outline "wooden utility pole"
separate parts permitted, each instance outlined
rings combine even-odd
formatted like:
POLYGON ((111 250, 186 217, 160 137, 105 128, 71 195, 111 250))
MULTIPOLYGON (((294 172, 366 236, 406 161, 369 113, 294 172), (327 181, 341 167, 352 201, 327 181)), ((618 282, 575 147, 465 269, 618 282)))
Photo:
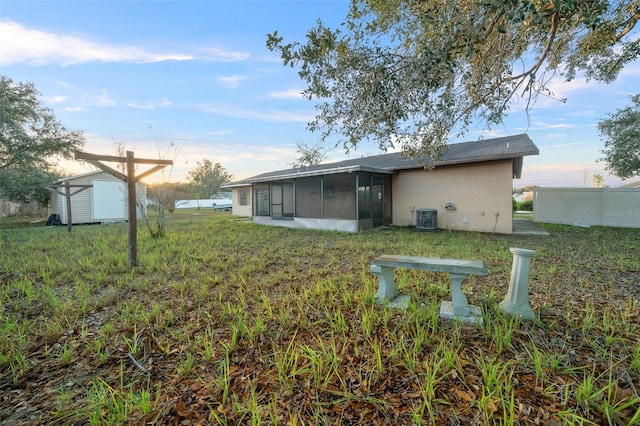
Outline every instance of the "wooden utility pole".
POLYGON ((129 230, 128 263, 130 268, 137 265, 137 238, 136 183, 142 179, 160 170, 169 165, 173 165, 173 161, 169 160, 149 159, 135 158, 133 151, 126 151, 126 157, 99 155, 75 151, 75 159, 82 160, 127 183, 128 197, 128 214, 129 230), (102 163, 104 161, 122 163, 126 164, 126 175, 113 168, 102 163), (137 176, 135 174, 135 168, 136 164, 153 164, 153 167, 137 176))

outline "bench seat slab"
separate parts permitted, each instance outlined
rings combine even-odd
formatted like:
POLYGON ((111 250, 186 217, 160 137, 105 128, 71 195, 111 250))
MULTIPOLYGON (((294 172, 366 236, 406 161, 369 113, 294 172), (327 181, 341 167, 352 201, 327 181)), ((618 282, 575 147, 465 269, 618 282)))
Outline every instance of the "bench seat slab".
POLYGON ((425 270, 440 272, 483 275, 488 275, 487 269, 482 261, 473 260, 438 258, 427 258, 411 256, 387 255, 383 255, 376 258, 371 265, 375 265, 394 268, 403 268, 425 270))

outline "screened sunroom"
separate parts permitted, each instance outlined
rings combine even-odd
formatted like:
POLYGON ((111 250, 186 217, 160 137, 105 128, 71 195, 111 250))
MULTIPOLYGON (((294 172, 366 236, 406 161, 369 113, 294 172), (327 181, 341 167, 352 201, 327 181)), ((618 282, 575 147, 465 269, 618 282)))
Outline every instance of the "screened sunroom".
POLYGON ((331 173, 315 174, 311 171, 252 179, 253 199, 253 220, 258 223, 300 228, 308 228, 357 232, 363 229, 391 225, 392 217, 391 188, 391 172, 384 170, 363 170, 359 167, 354 167, 347 170, 342 170, 331 173))

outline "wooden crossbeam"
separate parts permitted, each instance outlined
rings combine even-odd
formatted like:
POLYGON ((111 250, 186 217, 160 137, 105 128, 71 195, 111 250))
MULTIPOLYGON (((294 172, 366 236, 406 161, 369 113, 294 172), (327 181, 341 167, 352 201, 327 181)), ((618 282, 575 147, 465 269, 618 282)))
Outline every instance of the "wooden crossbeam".
MULTIPOLYGON (((112 162, 125 163, 127 162, 127 157, 112 156, 106 155, 93 154, 80 151, 75 151, 75 158, 85 160, 92 160, 112 162)), ((173 161, 171 160, 153 159, 135 158, 135 164, 146 164, 169 165, 173 165, 173 161)), ((127 151, 128 153, 133 151, 127 151)))
POLYGON ((115 169, 104 164, 97 160, 85 159, 86 162, 111 175, 125 182, 127 181, 127 175, 126 175, 115 169))
POLYGON ((136 182, 137 182, 146 177, 166 167, 165 165, 158 165, 146 171, 135 177, 136 182))
POLYGON ((128 195, 129 248, 128 251, 129 267, 133 267, 137 265, 137 225, 136 202, 136 182, 168 166, 174 164, 172 160, 153 159, 135 158, 133 151, 127 151, 125 157, 93 154, 79 151, 75 151, 75 159, 82 160, 127 183, 128 195), (101 162, 107 162, 126 163, 126 175, 101 162), (144 164, 155 165, 152 168, 135 176, 135 164, 144 164))
POLYGON ((93 186, 91 185, 73 185, 58 184, 54 185, 46 185, 45 188, 60 195, 65 196, 66 196, 66 192, 59 191, 57 188, 61 187, 65 187, 67 186, 71 188, 81 188, 74 191, 70 192, 70 196, 76 195, 78 193, 82 191, 91 187, 93 186))
POLYGON ((67 180, 64 184, 60 184, 48 185, 44 187, 49 190, 65 197, 66 201, 66 207, 67 215, 66 213, 67 229, 70 234, 72 228, 72 216, 71 201, 71 197, 82 191, 92 187, 94 185, 71 185, 67 180), (63 186, 66 188, 64 193, 56 189, 63 186), (75 191, 71 192, 71 188, 80 188, 75 191))

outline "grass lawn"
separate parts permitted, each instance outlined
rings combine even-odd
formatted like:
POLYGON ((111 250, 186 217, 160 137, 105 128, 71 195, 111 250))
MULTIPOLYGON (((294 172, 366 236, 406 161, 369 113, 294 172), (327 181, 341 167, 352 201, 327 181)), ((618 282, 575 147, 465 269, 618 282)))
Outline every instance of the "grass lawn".
POLYGON ((550 424, 640 424, 640 230, 545 225, 551 236, 509 236, 447 231, 417 232, 410 229, 388 229, 349 234, 268 227, 234 219, 227 213, 176 211, 168 221, 166 238, 153 239, 139 223, 138 268, 127 269, 127 224, 76 226, 70 235, 65 228, 0 229, 0 423, 15 425, 64 424, 274 424, 278 425, 355 424, 550 424), (407 310, 386 309, 373 303, 378 282, 369 270, 370 262, 381 253, 484 260, 489 276, 469 276, 463 288, 470 302, 483 308, 484 325, 463 325, 438 318, 440 301, 449 298, 448 274, 397 269, 395 280, 412 301, 407 310), (508 287, 512 260, 510 246, 536 250, 530 273, 531 304, 539 319, 523 322, 496 310, 508 287))

